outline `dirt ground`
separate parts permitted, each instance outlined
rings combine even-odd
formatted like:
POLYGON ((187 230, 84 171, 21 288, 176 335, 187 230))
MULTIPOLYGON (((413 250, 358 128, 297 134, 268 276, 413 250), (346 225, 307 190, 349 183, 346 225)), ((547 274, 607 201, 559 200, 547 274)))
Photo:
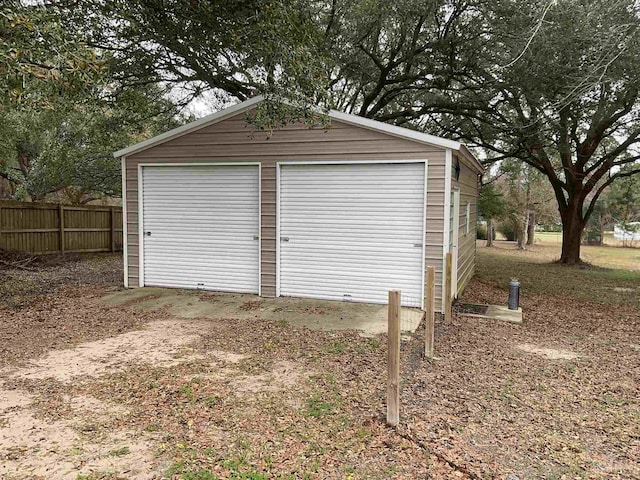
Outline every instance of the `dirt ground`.
POLYGON ((150 311, 139 308, 136 298, 122 304, 104 302, 118 291, 120 262, 110 254, 39 266, 33 271, 1 271, 0 323, 0 478, 127 479, 175 478, 196 479, 338 478, 343 479, 490 478, 517 479, 540 478, 640 478, 640 278, 603 270, 573 269, 529 260, 508 248, 479 249, 478 276, 464 294, 468 301, 505 303, 504 275, 517 273, 523 284, 524 325, 516 325, 473 319, 456 314, 451 324, 436 326, 436 361, 421 360, 421 330, 402 345, 402 426, 396 430, 385 426, 386 336, 364 338, 355 331, 314 331, 274 317, 179 318, 167 308, 150 311))

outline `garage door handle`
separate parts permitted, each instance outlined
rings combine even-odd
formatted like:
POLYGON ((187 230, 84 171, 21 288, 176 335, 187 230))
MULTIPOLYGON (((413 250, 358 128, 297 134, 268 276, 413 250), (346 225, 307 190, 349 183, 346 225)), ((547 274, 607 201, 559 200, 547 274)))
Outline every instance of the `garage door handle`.
POLYGON ((280 237, 280 240, 283 242, 289 242, 289 237, 280 237))
POLYGON ((151 236, 151 232, 149 231, 147 231, 143 233, 145 234, 143 235, 147 236, 151 236))
POLYGON ((257 235, 256 234, 253 238, 253 240, 259 240, 259 236, 257 235))
POLYGON ((413 246, 417 248, 420 248, 424 245, 421 243, 414 243, 413 246))

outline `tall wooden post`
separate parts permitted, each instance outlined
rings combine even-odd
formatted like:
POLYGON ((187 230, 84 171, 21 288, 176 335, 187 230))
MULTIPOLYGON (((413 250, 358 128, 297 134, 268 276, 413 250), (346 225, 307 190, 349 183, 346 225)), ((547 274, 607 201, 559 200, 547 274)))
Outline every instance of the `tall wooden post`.
POLYGON ((65 238, 64 215, 64 206, 61 204, 58 205, 59 228, 59 240, 60 252, 63 253, 65 252, 65 238))
POLYGON ((116 251, 116 247, 115 226, 115 211, 114 207, 110 207, 110 249, 112 253, 116 251))
POLYGON ((425 323, 425 358, 432 358, 434 350, 434 341, 435 327, 434 323, 435 319, 435 267, 429 266, 427 270, 427 284, 426 289, 427 301, 425 323))
POLYGON ((399 424, 400 390, 399 379, 400 373, 400 290, 389 291, 388 298, 388 377, 387 400, 387 424, 391 426, 396 426, 399 424))
POLYGON ((449 322, 451 320, 452 312, 452 255, 450 252, 446 254, 446 273, 445 291, 443 293, 445 300, 445 322, 449 322))

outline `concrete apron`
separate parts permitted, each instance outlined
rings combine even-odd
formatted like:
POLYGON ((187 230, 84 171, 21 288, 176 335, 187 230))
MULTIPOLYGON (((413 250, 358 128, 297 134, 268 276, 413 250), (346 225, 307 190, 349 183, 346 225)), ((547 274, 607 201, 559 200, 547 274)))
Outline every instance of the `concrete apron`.
MULTIPOLYGON (((212 292, 197 290, 186 290, 150 287, 118 291, 102 298, 106 303, 112 305, 125 305, 137 310, 150 311, 167 308, 170 314, 182 318, 208 318, 212 319, 235 318, 241 319, 258 317, 265 320, 286 321, 292 325, 317 330, 359 330, 365 337, 387 332, 387 305, 283 297, 277 298, 262 298, 255 295, 212 292)), ((419 324, 422 314, 421 310, 410 308, 403 308, 401 314, 401 326, 403 331, 413 332, 419 324)))
POLYGON ((461 315, 471 317, 494 320, 504 321, 518 324, 522 324, 522 309, 518 307, 518 310, 509 310, 507 306, 492 305, 488 305, 487 311, 483 314, 465 313, 461 313, 461 315))

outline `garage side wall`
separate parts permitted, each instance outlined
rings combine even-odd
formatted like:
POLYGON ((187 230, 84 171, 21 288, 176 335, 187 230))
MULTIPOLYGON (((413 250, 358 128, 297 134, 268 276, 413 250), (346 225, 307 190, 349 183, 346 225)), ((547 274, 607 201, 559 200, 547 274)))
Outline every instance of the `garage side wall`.
POLYGON ((287 161, 352 161, 428 159, 426 242, 426 264, 437 267, 436 294, 440 299, 442 279, 442 248, 444 225, 443 212, 445 184, 445 152, 443 148, 399 138, 377 131, 333 120, 330 129, 310 128, 302 124, 293 124, 276 131, 268 138, 264 132, 257 132, 246 121, 245 112, 135 154, 126 158, 126 178, 128 277, 130 287, 139 286, 138 181, 138 167, 140 163, 164 164, 261 162, 261 294, 268 297, 276 295, 276 163, 287 161))
POLYGON ((458 293, 461 293, 473 275, 475 266, 476 241, 477 204, 478 186, 477 173, 461 160, 458 155, 454 154, 454 162, 459 159, 460 171, 459 181, 453 180, 453 186, 460 189, 459 245, 458 258, 458 269, 457 273, 458 283, 458 293), (467 210, 469 213, 469 231, 466 230, 467 222, 467 210))

